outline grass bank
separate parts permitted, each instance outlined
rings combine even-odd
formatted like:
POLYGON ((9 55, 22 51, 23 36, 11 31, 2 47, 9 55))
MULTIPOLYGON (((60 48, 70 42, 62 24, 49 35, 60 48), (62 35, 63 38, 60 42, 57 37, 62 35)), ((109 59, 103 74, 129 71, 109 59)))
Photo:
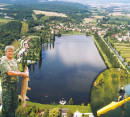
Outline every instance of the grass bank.
MULTIPOLYGON (((57 108, 64 108, 62 109, 66 108, 70 109, 72 113, 73 113, 78 110, 79 112, 84 113, 91 113, 91 111, 92 113, 91 108, 89 103, 88 106, 74 105, 54 105, 44 104, 36 103, 28 101, 27 100, 27 104, 33 106, 39 107, 40 108, 44 107, 46 110, 46 108, 51 109, 59 107, 57 108)), ((19 106, 19 108, 23 107, 21 106, 23 105, 19 106)))
POLYGON ((75 112, 78 110, 80 113, 92 113, 90 106, 91 105, 86 106, 74 105, 55 105, 43 104, 35 103, 27 101, 27 104, 26 108, 22 108, 24 107, 20 104, 17 109, 16 112, 16 117, 41 117, 39 114, 39 112, 43 112, 44 114, 43 113, 42 117, 49 117, 51 112, 52 116, 50 116, 51 117, 60 117, 60 109, 67 109, 67 114, 68 112, 68 111, 73 114, 75 112), (57 110, 58 112, 58 113, 56 111, 53 113, 52 114, 51 110, 57 110), (54 115, 57 113, 57 115, 57 116, 54 115))
POLYGON ((62 36, 69 35, 86 35, 86 33, 84 33, 72 32, 74 33, 62 34, 62 36))
POLYGON ((103 59, 108 68, 111 68, 112 66, 112 65, 109 61, 105 53, 103 52, 98 43, 94 37, 95 36, 92 36, 94 41, 96 45, 98 50, 99 50, 99 52, 103 59))

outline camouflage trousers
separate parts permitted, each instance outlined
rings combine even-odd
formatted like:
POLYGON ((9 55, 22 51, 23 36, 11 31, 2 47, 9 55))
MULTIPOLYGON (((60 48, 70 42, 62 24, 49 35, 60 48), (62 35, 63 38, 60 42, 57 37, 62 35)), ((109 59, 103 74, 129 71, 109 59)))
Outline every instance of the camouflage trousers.
POLYGON ((2 109, 2 113, 1 117, 15 117, 15 112, 18 106, 18 88, 17 84, 18 86, 17 82, 11 83, 3 82, 2 85, 2 105, 3 105, 2 109))

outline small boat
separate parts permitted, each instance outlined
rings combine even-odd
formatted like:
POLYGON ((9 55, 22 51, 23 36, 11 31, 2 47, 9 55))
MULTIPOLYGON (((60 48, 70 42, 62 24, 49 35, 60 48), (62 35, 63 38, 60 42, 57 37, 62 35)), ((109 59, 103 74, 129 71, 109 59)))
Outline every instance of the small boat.
POLYGON ((114 109, 119 106, 120 106, 124 103, 130 100, 130 97, 129 97, 125 98, 125 99, 118 102, 112 101, 114 102, 112 102, 106 106, 102 108, 97 111, 97 116, 101 116, 99 115, 104 114, 109 111, 114 109))

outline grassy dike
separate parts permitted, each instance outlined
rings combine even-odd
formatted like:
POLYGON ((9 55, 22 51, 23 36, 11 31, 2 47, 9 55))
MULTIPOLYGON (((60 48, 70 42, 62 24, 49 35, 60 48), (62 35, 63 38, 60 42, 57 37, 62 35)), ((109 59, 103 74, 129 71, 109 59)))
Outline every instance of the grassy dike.
POLYGON ((97 41, 92 34, 93 39, 98 50, 100 54, 108 68, 111 68, 112 66, 112 65, 109 61, 106 55, 102 50, 99 45, 97 41))
POLYGON ((23 110, 23 111, 27 109, 26 108, 30 107, 35 107, 37 111, 38 110, 43 110, 43 111, 47 109, 60 108, 64 109, 68 109, 73 113, 77 111, 77 110, 82 113, 91 113, 92 112, 91 109, 90 104, 86 105, 88 106, 74 105, 56 105, 44 104, 36 103, 28 101, 27 100, 27 105, 28 106, 24 109, 21 103, 21 106, 20 104, 17 110, 17 113, 21 111, 18 110, 23 110))
MULTIPOLYGON (((74 114, 74 112, 78 111, 83 114, 84 113, 92 113, 90 104, 86 105, 88 106, 80 105, 56 105, 44 104, 36 103, 28 101, 27 100, 27 104, 26 109, 25 107, 24 109, 22 104, 19 105, 16 111, 16 117, 37 117, 41 117, 41 116, 39 116, 39 112, 44 112, 44 115, 43 113, 42 117, 61 117, 60 116, 60 109, 68 109, 67 113, 68 115, 68 112, 72 114, 74 114), (55 109, 57 110, 59 114, 56 116, 55 115, 55 113, 58 113, 56 112, 53 113, 53 116, 49 116, 50 112, 51 114, 50 110, 54 110, 55 109), (48 115, 46 112, 48 109, 48 115)), ((69 115, 68 117, 70 117, 69 115)))

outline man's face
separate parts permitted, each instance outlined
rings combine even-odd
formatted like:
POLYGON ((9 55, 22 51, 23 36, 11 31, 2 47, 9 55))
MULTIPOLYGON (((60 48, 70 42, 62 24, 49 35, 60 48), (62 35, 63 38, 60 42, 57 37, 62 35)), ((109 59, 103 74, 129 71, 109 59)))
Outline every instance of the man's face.
POLYGON ((6 54, 6 55, 8 58, 12 58, 14 54, 14 50, 12 49, 7 49, 6 54))
POLYGON ((123 87, 120 88, 123 90, 123 87))

